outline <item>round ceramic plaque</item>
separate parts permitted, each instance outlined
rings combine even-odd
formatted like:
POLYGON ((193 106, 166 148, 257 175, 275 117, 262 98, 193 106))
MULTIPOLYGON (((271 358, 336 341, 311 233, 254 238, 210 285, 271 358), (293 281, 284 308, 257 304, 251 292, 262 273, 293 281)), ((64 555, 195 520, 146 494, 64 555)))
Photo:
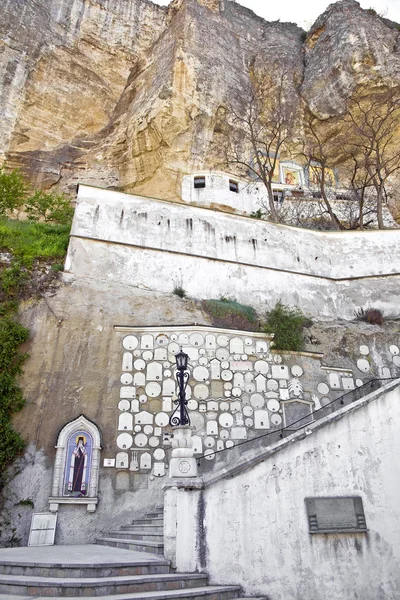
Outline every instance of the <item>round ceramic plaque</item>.
POLYGON ((196 381, 203 382, 208 380, 209 376, 209 372, 207 368, 203 366, 197 366, 193 371, 193 376, 196 381))
POLYGON ((250 402, 251 406, 255 409, 259 409, 263 407, 264 405, 264 398, 261 394, 257 393, 253 394, 252 394, 250 398, 250 402))
POLYGON ((145 425, 143 429, 144 433, 147 435, 149 435, 153 433, 153 426, 151 425, 145 425))
POLYGON ((199 333, 195 333, 190 336, 190 342, 193 346, 198 347, 203 345, 204 341, 204 337, 199 333))
POLYGON ((168 343, 168 336, 165 334, 159 334, 156 338, 155 343, 156 341, 156 345, 161 346, 166 346, 168 343))
POLYGON ((257 373, 260 373, 264 375, 268 372, 269 368, 269 364, 265 361, 261 360, 255 362, 254 368, 257 373))
POLYGON ((138 447, 145 447, 148 441, 148 436, 143 433, 139 433, 134 437, 135 445, 138 447))
POLYGON ((236 387, 235 386, 232 390, 232 395, 235 397, 240 397, 242 393, 242 390, 240 388, 236 387))
POLYGON ((130 403, 129 401, 124 399, 125 400, 121 400, 118 405, 119 410, 124 411, 128 411, 130 408, 130 403))
POLYGON ((267 389, 270 391, 274 391, 278 390, 279 384, 278 386, 278 382, 274 379, 269 379, 267 382, 267 389))
POLYGON ((156 461, 157 460, 163 460, 165 457, 165 451, 161 448, 156 448, 158 449, 154 450, 153 455, 156 461))
POLYGON ((153 358, 153 352, 149 350, 147 350, 143 352, 142 356, 145 361, 151 361, 153 358))
POLYGON ((291 368, 291 372, 294 377, 299 377, 303 374, 303 370, 301 366, 297 365, 293 365, 291 368))
POLYGON ((369 353, 369 347, 365 345, 361 345, 359 348, 360 354, 364 356, 367 356, 369 353))
POLYGON ((230 406, 228 402, 221 402, 219 406, 221 411, 225 412, 228 411, 230 406))
POLYGON ((118 448, 123 449, 128 449, 132 446, 133 440, 132 436, 127 433, 123 433, 118 436, 116 441, 118 448))
POLYGON ((146 365, 145 361, 141 359, 138 359, 134 361, 134 369, 138 371, 141 371, 145 369, 146 365))
POLYGON ((273 414, 270 419, 270 421, 273 426, 277 426, 281 425, 282 421, 282 417, 278 414, 273 414))
POLYGON ((215 452, 211 449, 207 449, 204 453, 204 457, 208 460, 213 460, 215 457, 215 452))
POLYGON ((151 436, 149 439, 149 446, 153 448, 158 446, 159 444, 159 438, 155 436, 151 436))
POLYGON ((246 346, 252 346, 253 342, 252 338, 245 338, 244 342, 246 346))
POLYGON ((229 343, 229 338, 225 335, 219 335, 217 338, 217 342, 218 346, 225 347, 227 347, 229 343))
POLYGON ((254 423, 252 418, 246 418, 245 421, 245 426, 248 427, 252 427, 254 423))
POLYGON ((208 398, 208 392, 209 394, 208 387, 204 384, 198 384, 194 386, 194 396, 200 400, 203 400, 208 398))
POLYGON ((169 417, 167 413, 163 412, 160 412, 155 415, 155 423, 160 427, 165 427, 169 422, 169 417))
POLYGON ((179 352, 180 348, 178 343, 173 342, 168 345, 168 352, 173 355, 177 354, 179 352))
POLYGON ((223 362, 229 359, 229 351, 225 348, 218 348, 216 351, 216 358, 221 361, 223 362))
POLYGON ((228 440, 226 443, 226 448, 230 448, 234 446, 234 442, 232 440, 228 440))
POLYGON ((215 445, 215 440, 213 437, 209 436, 207 436, 204 440, 204 445, 208 448, 214 447, 215 445))
POLYGON ((247 417, 249 417, 253 415, 253 408, 250 406, 244 406, 243 409, 243 414, 247 417))
POLYGON ((218 419, 221 426, 225 428, 228 428, 232 426, 233 422, 233 416, 229 413, 228 412, 220 414, 219 419, 218 419))
POLYGON ((141 432, 142 428, 141 425, 135 425, 134 428, 135 433, 137 433, 141 432))
POLYGON ((120 378, 120 380, 123 385, 127 385, 131 384, 133 380, 133 376, 129 373, 124 373, 120 378))
POLYGON ((392 345, 391 344, 390 349, 391 354, 396 355, 400 354, 399 353, 399 347, 396 345, 392 345))
POLYGON ((147 402, 147 395, 143 394, 142 393, 139 397, 139 402, 143 404, 147 402))
POLYGON ((220 438, 223 440, 227 440, 229 437, 229 432, 226 430, 222 429, 220 432, 220 438))
POLYGON ((123 347, 128 350, 135 350, 137 347, 139 342, 137 337, 132 335, 129 335, 124 338, 122 342, 123 347))
POLYGON ((159 383, 155 382, 150 382, 146 385, 145 390, 147 395, 152 398, 158 397, 161 393, 161 386, 159 383))
POLYGON ((233 373, 229 370, 223 370, 221 373, 221 379, 224 381, 229 381, 233 379, 233 373))
POLYGON ((188 405, 187 405, 189 410, 197 410, 198 406, 198 402, 196 400, 192 399, 188 401, 188 405))
POLYGON ((358 360, 357 361, 357 366, 360 371, 365 373, 369 372, 370 368, 370 365, 367 359, 360 359, 358 360))
POLYGON ((270 399, 269 401, 268 399, 267 406, 268 410, 272 412, 278 412, 280 406, 279 401, 274 399, 270 399))
POLYGON ((208 360, 207 357, 203 356, 202 355, 199 359, 199 365, 204 366, 205 366, 208 364, 208 360))
POLYGON ((325 394, 329 393, 329 388, 327 384, 322 382, 318 384, 317 389, 319 393, 325 395, 325 394))
POLYGON ((204 420, 204 416, 198 412, 194 412, 190 415, 191 425, 194 429, 196 433, 200 432, 204 427, 205 422, 204 420))

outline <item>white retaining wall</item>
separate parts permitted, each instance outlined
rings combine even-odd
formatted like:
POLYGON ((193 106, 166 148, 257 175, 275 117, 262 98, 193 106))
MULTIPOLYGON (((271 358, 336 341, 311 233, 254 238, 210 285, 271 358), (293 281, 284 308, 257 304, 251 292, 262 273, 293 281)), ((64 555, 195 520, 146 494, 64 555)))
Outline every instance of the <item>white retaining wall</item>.
POLYGON ((249 453, 247 470, 245 457, 241 457, 242 471, 232 463, 220 476, 213 474, 188 482, 172 480, 166 492, 165 517, 176 516, 175 529, 165 528, 166 556, 172 559, 178 570, 196 568, 209 574, 212 584, 241 584, 245 596, 264 596, 271 600, 346 600, 358 598, 365 600, 394 600, 400 597, 400 440, 398 433, 400 422, 400 388, 391 382, 384 390, 380 390, 344 409, 341 419, 335 414, 308 427, 308 434, 296 434, 297 439, 281 441, 278 453, 249 453), (310 534, 305 503, 306 497, 329 497, 334 496, 357 496, 362 498, 368 533, 310 534), (197 516, 197 528, 193 526, 193 510, 197 516))
POLYGON ((261 306, 274 304, 280 297, 285 304, 298 304, 306 314, 329 318, 352 318, 354 309, 364 305, 383 309, 386 314, 398 315, 397 297, 400 279, 400 230, 357 232, 319 232, 283 226, 203 208, 113 192, 80 185, 65 269, 77 277, 109 279, 136 286, 140 285, 159 291, 172 291, 176 284, 182 285, 189 295, 198 298, 217 298, 222 295, 235 297, 239 301, 261 306))

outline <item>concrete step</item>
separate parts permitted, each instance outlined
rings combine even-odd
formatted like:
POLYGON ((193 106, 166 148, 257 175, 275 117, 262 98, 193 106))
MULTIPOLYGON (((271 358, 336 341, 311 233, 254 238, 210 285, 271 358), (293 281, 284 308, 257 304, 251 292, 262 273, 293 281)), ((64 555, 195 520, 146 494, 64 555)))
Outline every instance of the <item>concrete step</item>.
MULTIPOLYGON (((99 600, 172 600, 176 599, 183 600, 190 598, 194 600, 226 600, 237 599, 241 589, 236 586, 212 586, 182 590, 174 590, 155 592, 148 592, 133 594, 118 594, 110 596, 95 596, 99 600)), ((0 594, 0 600, 32 600, 32 596, 20 596, 8 594, 0 594)), ((69 596, 70 600, 81 600, 87 596, 69 596)), ((253 598, 240 599, 243 600, 256 600, 253 598)), ((53 598, 59 598, 59 596, 53 596, 53 598)), ((48 600, 52 596, 47 596, 48 600)), ((266 600, 265 598, 260 600, 266 600)))
POLYGON ((98 577, 111 577, 128 575, 132 576, 136 575, 165 574, 170 572, 170 567, 169 562, 160 557, 159 561, 153 560, 147 562, 143 560, 139 562, 134 561, 121 563, 115 562, 95 564, 71 564, 49 563, 45 564, 41 563, 29 563, 18 561, 0 561, 0 575, 38 576, 45 577, 62 577, 66 578, 71 577, 81 577, 85 578, 98 577))
POLYGON ((144 532, 145 531, 152 533, 156 533, 160 535, 163 535, 164 528, 162 526, 156 525, 143 524, 139 526, 137 526, 130 524, 132 525, 124 525, 120 527, 120 531, 130 531, 139 530, 144 532))
MULTIPOLYGON (((144 592, 123 594, 96 596, 97 600, 173 600, 177 599, 182 600, 192 599, 195 600, 226 600, 237 599, 240 593, 240 588, 237 586, 209 586, 190 589, 144 592)), ((32 600, 32 596, 10 595, 6 595, 0 594, 0 600, 32 600)), ((70 600, 82 600, 82 596, 69 596, 70 600)), ((49 595, 47 598, 51 598, 49 595)))
POLYGON ((110 537, 125 539, 135 539, 139 540, 152 541, 156 542, 163 543, 164 538, 163 534, 162 534, 140 530, 139 528, 135 528, 135 530, 126 531, 122 530, 111 531, 106 534, 110 537))
POLYGON ((75 595, 83 597, 105 595, 152 592, 170 590, 190 589, 207 585, 207 575, 199 574, 149 574, 151 575, 128 576, 93 578, 70 578, 0 575, 0 593, 6 593, 18 595, 28 595, 36 597, 48 596, 61 597, 69 597, 75 595))
POLYGON ((163 518, 164 514, 164 513, 163 509, 162 511, 157 511, 145 513, 144 517, 147 518, 163 518))
POLYGON ((143 517, 145 518, 135 519, 132 522, 132 524, 138 526, 142 526, 142 524, 146 524, 153 525, 163 526, 164 520, 163 518, 149 518, 143 517))
POLYGON ((123 539, 112 537, 104 537, 96 539, 96 544, 129 550, 133 550, 141 552, 147 552, 155 554, 163 554, 164 548, 163 543, 140 540, 132 539, 123 539))

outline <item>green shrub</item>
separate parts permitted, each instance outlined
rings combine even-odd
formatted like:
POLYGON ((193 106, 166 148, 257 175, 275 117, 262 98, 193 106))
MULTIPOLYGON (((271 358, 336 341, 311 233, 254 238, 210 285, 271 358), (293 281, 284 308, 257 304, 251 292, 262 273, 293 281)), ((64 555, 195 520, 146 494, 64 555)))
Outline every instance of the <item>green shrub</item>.
POLYGON ((0 215, 3 216, 12 214, 17 209, 23 205, 28 191, 28 187, 22 174, 19 170, 14 170, 8 171, 4 163, 0 167, 0 215))
POLYGON ((20 345, 29 339, 29 331, 9 316, 0 318, 0 489, 2 485, 2 477, 5 473, 6 468, 14 461, 16 457, 23 449, 24 445, 20 435, 12 428, 12 415, 20 410, 24 406, 25 402, 21 389, 18 384, 16 379, 21 372, 21 366, 28 355, 20 353, 20 345))
POLYGON ((74 211, 74 209, 69 198, 63 194, 56 194, 44 192, 45 191, 36 190, 32 196, 25 201, 25 210, 30 221, 36 222, 40 221, 57 223, 63 225, 71 223, 74 211))
POLYGON ((242 330, 259 330, 259 324, 257 314, 254 308, 237 302, 236 300, 223 297, 219 299, 202 300, 202 309, 211 317, 212 325, 216 327, 228 328, 242 330))
POLYGON ((275 333, 273 344, 274 348, 278 350, 299 351, 303 351, 305 342, 303 334, 303 328, 310 322, 297 307, 292 308, 284 305, 279 300, 273 309, 267 315, 267 321, 264 327, 265 333, 275 333))

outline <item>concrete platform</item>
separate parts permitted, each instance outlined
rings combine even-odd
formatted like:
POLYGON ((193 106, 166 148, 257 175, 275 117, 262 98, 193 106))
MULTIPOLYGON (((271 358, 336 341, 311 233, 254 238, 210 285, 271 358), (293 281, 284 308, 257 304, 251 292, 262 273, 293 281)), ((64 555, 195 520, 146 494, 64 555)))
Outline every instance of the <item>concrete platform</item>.
POLYGON ((0 549, 0 564, 18 563, 32 566, 36 565, 41 566, 60 566, 81 567, 83 563, 101 566, 108 566, 140 564, 147 564, 154 561, 159 564, 170 564, 164 558, 156 554, 138 552, 134 550, 128 550, 93 544, 87 545, 63 545, 32 547, 21 547, 0 549))

